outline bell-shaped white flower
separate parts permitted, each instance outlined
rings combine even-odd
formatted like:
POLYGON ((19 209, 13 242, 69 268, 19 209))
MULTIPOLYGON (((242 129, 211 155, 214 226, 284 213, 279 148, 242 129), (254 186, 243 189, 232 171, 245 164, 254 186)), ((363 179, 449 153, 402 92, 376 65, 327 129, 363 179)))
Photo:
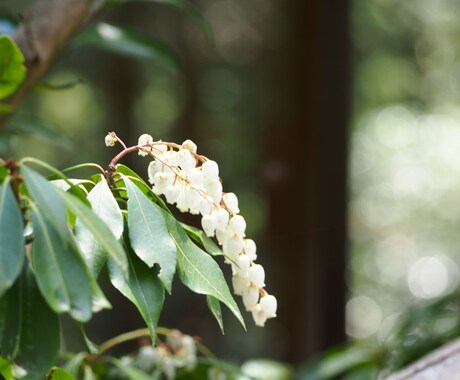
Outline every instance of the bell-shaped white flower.
POLYGON ((248 275, 251 263, 249 259, 246 255, 242 254, 243 255, 239 255, 235 261, 235 264, 233 265, 232 266, 235 273, 244 278, 248 278, 248 275))
POLYGON ((253 287, 247 287, 243 292, 243 303, 247 311, 252 311, 257 304, 258 304, 259 296, 259 291, 257 288, 253 287))
POLYGON ((238 203, 238 199, 234 193, 225 193, 222 198, 225 205, 231 213, 238 214, 240 210, 239 211, 238 203))
POLYGON ((241 296, 246 288, 247 288, 247 283, 248 283, 247 279, 244 278, 236 274, 232 276, 232 282, 234 293, 235 294, 241 296))
POLYGON ((222 197, 222 190, 223 192, 222 183, 219 181, 215 181, 210 183, 206 182, 204 183, 206 191, 211 198, 215 204, 219 205, 221 203, 222 197))
POLYGON ((246 224, 245 218, 240 215, 234 215, 229 221, 229 232, 238 236, 243 237, 245 236, 246 224))
POLYGON ((189 150, 192 153, 196 153, 197 151, 197 146, 194 142, 189 139, 186 139, 182 144, 182 148, 185 149, 189 150))
POLYGON ((203 176, 204 178, 202 171, 198 168, 192 168, 188 174, 188 178, 194 186, 198 187, 202 187, 203 185, 203 176))
POLYGON ((112 147, 116 144, 117 140, 113 135, 109 133, 105 137, 105 145, 108 147, 112 147))
POLYGON ((216 237, 220 245, 224 246, 229 238, 230 238, 226 229, 222 230, 223 229, 217 229, 216 232, 216 237))
POLYGON ((209 196, 205 195, 203 195, 207 193, 204 193, 202 196, 201 201, 199 206, 199 210, 200 214, 204 216, 205 215, 210 214, 213 210, 214 209, 214 205, 212 200, 209 196))
POLYGON ((153 184, 153 181, 155 174, 162 171, 162 167, 163 165, 161 162, 154 160, 150 162, 148 168, 148 172, 149 182, 153 184))
POLYGON ((260 302, 259 302, 262 309, 268 318, 272 318, 276 317, 277 305, 277 299, 272 295, 268 294, 262 297, 261 296, 260 302))
POLYGON ((177 183, 175 184, 171 184, 165 187, 163 192, 166 197, 168 203, 172 204, 176 203, 181 190, 181 186, 177 183))
POLYGON ((252 315, 255 322, 256 326, 263 327, 264 327, 266 320, 267 320, 267 316, 264 311, 261 307, 260 304, 257 304, 252 310, 252 315))
POLYGON ((229 220, 229 216, 228 211, 221 207, 218 207, 214 212, 216 216, 217 220, 217 228, 221 230, 226 230, 229 220))
POLYGON ((204 181, 207 183, 216 182, 214 181, 219 181, 219 170, 218 166, 216 162, 212 160, 207 160, 201 166, 204 177, 204 181))
POLYGON ((163 172, 158 172, 154 175, 153 180, 153 182, 157 190, 161 192, 163 194, 166 188, 166 187, 173 184, 175 177, 175 175, 171 173, 163 172))
POLYGON ((138 145, 143 147, 141 151, 140 149, 138 152, 139 155, 144 156, 148 155, 147 151, 152 151, 152 147, 151 146, 153 143, 153 139, 151 135, 148 134, 144 134, 140 136, 138 140, 138 145), (145 145, 150 145, 148 146, 144 146, 145 145))
POLYGON ((195 158, 189 150, 185 149, 182 149, 177 152, 177 165, 181 167, 181 169, 185 171, 183 172, 189 173, 192 169, 196 167, 196 160, 195 158))
POLYGON ((244 248, 245 254, 249 257, 251 261, 255 261, 257 258, 256 250, 256 246, 255 242, 251 239, 245 239, 244 242, 244 248))
POLYGON ((217 223, 216 219, 215 214, 207 214, 202 217, 201 222, 202 227, 207 236, 210 237, 214 236, 214 235, 216 228, 217 223))
MULTIPOLYGON (((229 257, 233 259, 235 258, 242 252, 244 245, 243 239, 240 238, 236 236, 226 239, 223 243, 223 249, 224 253, 228 255, 229 257)), ((219 234, 219 230, 217 230, 218 232, 219 234)))
POLYGON ((252 284, 258 288, 263 288, 265 285, 265 272, 263 266, 259 264, 252 264, 249 270, 249 279, 252 284))

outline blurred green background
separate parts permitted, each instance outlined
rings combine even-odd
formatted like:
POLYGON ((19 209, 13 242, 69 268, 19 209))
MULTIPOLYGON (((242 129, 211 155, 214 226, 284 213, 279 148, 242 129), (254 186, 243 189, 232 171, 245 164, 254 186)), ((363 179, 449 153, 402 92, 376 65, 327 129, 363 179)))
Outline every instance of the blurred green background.
MULTIPOLYGON (((226 320, 226 334, 222 337, 204 302, 176 284, 172 296, 167 298, 160 324, 203 337, 203 341, 220 356, 238 361, 265 356, 298 364, 334 344, 355 340, 378 347, 386 343, 407 309, 439 299, 459 288, 460 158, 460 3, 453 0, 389 0, 288 2, 277 0, 194 0, 194 11, 156 1, 110 2, 61 54, 39 87, 30 92, 8 126, 13 132, 18 124, 21 135, 3 132, 0 137, 2 156, 35 156, 61 168, 86 161, 107 165, 115 152, 103 145, 105 133, 113 130, 128 144, 134 144, 141 133, 149 133, 156 139, 180 142, 189 137, 197 143, 199 152, 219 162, 225 190, 238 193, 242 212, 248 222, 248 235, 259 243, 259 260, 266 268, 268 289, 280 298, 279 319, 269 322, 264 330, 250 326, 246 334, 228 314, 226 320), (97 31, 107 42, 115 32, 112 24, 143 35, 159 48, 142 59, 100 42, 90 44, 90 31, 97 31), (58 91, 48 87, 72 85, 58 91)), ((96 316, 89 328, 95 341, 143 325, 133 308, 117 294, 108 297, 122 306, 96 316)), ((33 1, 16 3, 7 1, 0 3, 0 31, 10 33, 33 1)), ((148 160, 133 155, 123 161, 145 175, 148 160)), ((69 322, 68 349, 78 349, 81 340, 69 322)), ((452 326, 452 318, 444 317, 436 328, 446 330, 452 326)))

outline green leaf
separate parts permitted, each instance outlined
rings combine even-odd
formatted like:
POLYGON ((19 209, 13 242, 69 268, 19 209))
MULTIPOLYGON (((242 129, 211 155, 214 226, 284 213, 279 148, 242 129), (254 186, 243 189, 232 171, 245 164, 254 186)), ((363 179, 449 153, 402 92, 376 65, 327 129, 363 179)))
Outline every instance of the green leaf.
POLYGON ((82 364, 86 357, 86 353, 82 352, 76 354, 65 364, 64 369, 75 377, 78 377, 79 371, 80 368, 82 364))
POLYGON ((33 137, 39 140, 50 143, 54 145, 68 149, 73 145, 71 141, 61 130, 42 121, 31 119, 19 116, 14 116, 8 119, 6 128, 1 132, 2 136, 8 137, 9 136, 20 136, 33 137))
POLYGON ((205 232, 197 228, 181 223, 181 225, 187 233, 189 237, 202 246, 207 252, 213 256, 227 256, 223 252, 212 239, 205 234, 205 232))
POLYGON ((221 308, 219 300, 212 296, 208 295, 206 296, 207 302, 207 304, 209 309, 217 321, 222 332, 223 335, 224 333, 223 319, 222 315, 221 308))
MULTIPOLYGON (((104 177, 90 192, 87 197, 93 211, 110 230, 112 234, 113 239, 119 240, 123 232, 123 217, 120 209, 104 177)), ((98 275, 106 260, 107 254, 103 247, 94 234, 92 230, 85 225, 79 217, 75 225, 75 233, 77 242, 84 258, 87 264, 94 276, 98 275)))
POLYGON ((129 276, 127 280, 122 274, 117 266, 113 264, 113 260, 109 258, 108 264, 110 280, 114 287, 118 290, 136 306, 146 323, 151 335, 153 343, 155 340, 157 323, 160 316, 164 301, 164 289, 161 282, 158 277, 157 270, 150 268, 133 253, 128 255, 129 263, 129 276))
POLYGON ((24 57, 19 48, 11 37, 4 35, 0 35, 0 99, 7 98, 15 93, 23 82, 26 76, 26 69, 24 65, 24 57))
POLYGON ((65 237, 61 236, 55 228, 32 202, 32 217, 34 236, 32 251, 32 263, 40 290, 52 309, 58 313, 69 312, 72 317, 79 321, 86 321, 90 319, 92 312, 92 299, 91 276, 81 256, 70 232, 65 237))
POLYGON ((7 360, 1 357, 0 358, 0 376, 4 376, 2 377, 6 380, 14 380, 13 373, 13 365, 7 360))
MULTIPOLYGON (((150 186, 136 173, 132 170, 126 166, 121 164, 117 164, 115 172, 119 174, 123 174, 131 180, 146 196, 165 210, 170 213, 170 211, 165 203, 158 195, 154 194, 150 186)), ((115 185, 116 187, 123 186, 123 183, 119 182, 115 185)))
POLYGON ((46 380, 76 380, 74 376, 68 372, 61 368, 53 367, 49 373, 46 378, 46 380))
POLYGON ((149 60, 153 61, 167 68, 177 69, 179 66, 178 58, 167 46, 152 38, 124 28, 105 23, 98 23, 93 26, 84 30, 73 40, 79 45, 91 45, 115 53, 131 57, 149 60))
POLYGON ((159 276, 168 292, 171 292, 172 282, 176 267, 176 247, 170 235, 164 218, 163 218, 161 209, 147 198, 137 187, 133 182, 126 177, 123 177, 128 193, 128 229, 131 246, 136 254, 150 267, 158 263, 161 269, 159 276))
POLYGON ((24 165, 21 166, 21 171, 24 176, 25 183, 30 196, 35 202, 40 210, 49 222, 53 224, 54 228, 62 238, 67 238, 69 235, 69 230, 67 220, 67 213, 62 199, 57 189, 44 177, 40 174, 24 165))
POLYGON ((126 255, 119 241, 116 240, 110 228, 87 206, 77 198, 70 194, 61 191, 61 196, 69 210, 73 212, 79 219, 81 223, 85 225, 92 233, 102 247, 121 269, 126 274, 128 266, 126 255))
POLYGON ((0 301, 0 355, 14 362, 29 373, 22 379, 33 380, 43 379, 51 366, 56 362, 60 344, 59 320, 57 316, 49 307, 40 294, 31 271, 26 268, 13 286, 0 301))
POLYGON ((0 186, 0 297, 14 282, 20 273, 25 257, 25 242, 23 232, 24 229, 22 217, 17 202, 11 189, 9 176, 0 186))
POLYGON ((163 214, 168 224, 169 230, 177 248, 177 257, 178 273, 181 280, 188 288, 197 293, 213 296, 226 305, 245 328, 245 323, 237 305, 231 294, 222 272, 218 265, 214 259, 192 242, 185 231, 175 219, 174 217, 163 211, 163 214))
POLYGON ((89 339, 82 323, 78 323, 78 326, 81 332, 84 339, 86 345, 90 354, 95 355, 99 352, 99 346, 89 339))

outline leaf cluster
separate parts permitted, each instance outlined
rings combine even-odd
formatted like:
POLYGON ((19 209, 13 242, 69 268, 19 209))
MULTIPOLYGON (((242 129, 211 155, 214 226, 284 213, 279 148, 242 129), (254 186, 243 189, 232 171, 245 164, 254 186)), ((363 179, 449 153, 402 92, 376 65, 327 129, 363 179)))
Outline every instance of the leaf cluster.
MULTIPOLYGON (((111 306, 98 284, 97 277, 105 266, 112 285, 134 304, 145 321, 152 343, 156 342, 157 326, 165 299, 165 293, 171 293, 173 280, 176 273, 184 285, 194 292, 206 296, 209 308, 223 329, 222 314, 220 304, 226 305, 244 327, 244 321, 215 258, 222 254, 217 246, 198 230, 182 224, 173 216, 164 203, 137 174, 125 166, 119 165, 109 173, 100 168, 100 172, 83 179, 71 178, 42 162, 34 159, 24 159, 20 162, 8 161, 0 165, 0 356, 28 372, 27 379, 41 378, 56 361, 59 348, 59 315, 67 313, 82 327, 96 313, 111 306), (39 164, 53 174, 47 178, 32 167, 39 164)), ((98 347, 90 342, 85 333, 91 354, 98 355, 98 347)), ((51 378, 67 378, 58 370, 54 370, 51 378)), ((99 167, 92 164, 82 166, 99 167)))

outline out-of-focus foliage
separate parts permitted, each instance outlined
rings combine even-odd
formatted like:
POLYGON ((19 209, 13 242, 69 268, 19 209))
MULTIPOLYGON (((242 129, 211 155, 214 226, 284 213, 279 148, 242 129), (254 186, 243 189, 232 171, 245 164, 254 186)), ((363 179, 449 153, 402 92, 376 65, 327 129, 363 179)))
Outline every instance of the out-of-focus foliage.
POLYGON ((352 338, 385 341, 402 311, 424 300, 436 299, 453 291, 459 285, 460 209, 460 156, 458 146, 460 139, 459 77, 460 49, 458 42, 460 28, 458 3, 450 0, 413 2, 409 1, 373 1, 353 1, 354 91, 354 109, 350 166, 351 197, 350 206, 350 234, 352 251, 350 265, 350 277, 351 297, 347 305, 347 332, 352 338))
POLYGON ((435 301, 425 303, 411 308, 399 316, 391 333, 383 342, 356 342, 330 349, 313 361, 299 369, 298 378, 304 380, 320 380, 333 379, 340 375, 347 379, 359 379, 368 380, 378 378, 383 378, 405 367, 411 363, 438 348, 453 339, 460 337, 460 295, 458 290, 435 301))
POLYGON ((7 98, 16 92, 16 91, 22 83, 26 74, 26 70, 23 64, 24 62, 24 56, 12 38, 6 35, 0 35, 0 100, 7 98))

